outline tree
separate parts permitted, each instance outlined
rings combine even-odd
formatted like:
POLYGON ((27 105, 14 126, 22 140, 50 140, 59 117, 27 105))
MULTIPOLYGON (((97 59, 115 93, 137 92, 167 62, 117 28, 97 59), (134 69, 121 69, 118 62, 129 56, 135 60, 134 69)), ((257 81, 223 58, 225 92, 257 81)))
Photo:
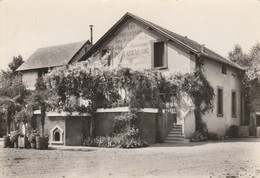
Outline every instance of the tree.
POLYGON ((19 67, 24 63, 24 61, 21 55, 16 56, 18 57, 15 56, 13 57, 13 61, 12 62, 8 64, 8 66, 13 73, 15 74, 19 73, 16 71, 18 68, 19 67))
POLYGON ((11 133, 10 132, 10 128, 12 121, 13 123, 14 116, 16 112, 21 110, 23 104, 24 105, 25 104, 24 99, 28 94, 28 92, 22 82, 22 78, 20 74, 15 71, 23 62, 22 58, 20 55, 17 57, 13 57, 13 61, 9 64, 9 69, 6 70, 8 71, 3 71, 3 69, 0 73, 0 80, 1 84, 0 89, 0 110, 2 117, 6 120, 7 124, 7 134, 11 133))
POLYGON ((243 52, 242 48, 238 45, 235 46, 233 51, 229 52, 229 54, 228 58, 232 61, 238 64, 246 69, 246 70, 242 77, 243 84, 244 88, 245 100, 245 111, 248 118, 252 109, 250 105, 251 105, 251 102, 254 97, 252 92, 250 92, 252 87, 253 81, 257 79, 258 81, 260 78, 260 43, 256 43, 250 50, 248 53, 243 52))
POLYGON ((27 108, 32 112, 37 109, 40 109, 41 111, 41 123, 42 129, 41 136, 44 137, 44 130, 45 120, 46 112, 46 108, 48 104, 48 97, 49 93, 45 84, 42 77, 40 77, 39 79, 38 77, 36 84, 35 83, 36 90, 31 93, 33 94, 29 96, 28 101, 27 99, 28 104, 27 108))

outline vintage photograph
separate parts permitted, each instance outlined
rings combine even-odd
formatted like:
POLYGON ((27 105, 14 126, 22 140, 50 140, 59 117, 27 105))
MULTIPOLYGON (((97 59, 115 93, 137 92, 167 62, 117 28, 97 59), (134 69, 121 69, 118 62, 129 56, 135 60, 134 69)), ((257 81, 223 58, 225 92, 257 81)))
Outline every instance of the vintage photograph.
POLYGON ((260 177, 260 0, 66 0, 0 0, 0 178, 79 178, 156 178, 238 178, 242 177, 255 178, 260 177))

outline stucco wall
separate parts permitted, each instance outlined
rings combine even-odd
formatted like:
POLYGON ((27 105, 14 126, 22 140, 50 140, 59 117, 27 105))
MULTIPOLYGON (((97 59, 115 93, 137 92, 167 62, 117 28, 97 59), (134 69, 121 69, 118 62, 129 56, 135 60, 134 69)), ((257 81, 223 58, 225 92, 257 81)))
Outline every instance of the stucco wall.
POLYGON ((190 110, 189 110, 185 118, 184 117, 184 122, 183 127, 184 125, 184 130, 185 138, 189 138, 192 137, 192 136, 195 131, 195 118, 193 109, 192 109, 190 110))
MULTIPOLYGON (((45 134, 49 136, 49 144, 53 144, 52 143, 54 140, 51 139, 51 130, 57 127, 57 126, 61 128, 64 131, 62 135, 61 136, 61 143, 59 144, 65 144, 65 117, 57 116, 52 116, 50 117, 46 116, 45 120, 44 131, 45 129, 45 134)), ((37 130, 41 132, 42 128, 41 127, 41 119, 40 115, 36 115, 36 126, 37 130)))
POLYGON ((29 89, 35 89, 35 84, 38 77, 38 72, 35 70, 30 70, 26 71, 22 71, 22 80, 25 86, 29 89))
POLYGON ((160 70, 164 73, 167 74, 175 72, 190 72, 194 67, 193 63, 194 57, 185 49, 178 46, 174 43, 169 41, 164 37, 152 30, 148 30, 147 27, 134 20, 128 20, 112 37, 99 48, 99 53, 94 57, 98 61, 101 57, 101 53, 103 49, 112 49, 112 62, 113 66, 117 66, 128 67, 136 69, 152 69, 152 57, 153 53, 152 45, 154 42, 163 40, 165 42, 167 50, 167 61, 168 65, 167 69, 160 70))
POLYGON ((226 130, 228 129, 230 125, 240 125, 241 117, 241 93, 242 91, 241 80, 238 75, 238 71, 235 69, 231 67, 227 66, 227 73, 226 75, 222 74, 222 65, 212 60, 205 60, 204 71, 205 69, 205 74, 207 78, 211 85, 214 89, 215 94, 217 95, 217 92, 218 87, 224 88, 223 89, 223 116, 218 116, 217 113, 217 96, 215 98, 215 106, 213 112, 207 113, 203 116, 203 120, 207 123, 209 131, 212 132, 218 133, 220 135, 225 135, 226 130), (232 95, 232 90, 236 91, 237 98, 236 102, 237 104, 236 109, 237 113, 236 117, 232 117, 232 103, 231 99, 232 95))
MULTIPOLYGON (((138 117, 137 128, 138 126, 140 132, 141 138, 149 143, 154 143, 165 138, 170 130, 171 130, 173 121, 175 116, 172 114, 163 114, 162 117, 157 117, 157 113, 150 113, 140 112, 142 113, 138 113, 138 117)), ((113 131, 113 119, 117 116, 121 114, 121 112, 105 112, 103 113, 98 113, 96 114, 95 123, 95 135, 99 136, 103 136, 110 135, 113 131)))

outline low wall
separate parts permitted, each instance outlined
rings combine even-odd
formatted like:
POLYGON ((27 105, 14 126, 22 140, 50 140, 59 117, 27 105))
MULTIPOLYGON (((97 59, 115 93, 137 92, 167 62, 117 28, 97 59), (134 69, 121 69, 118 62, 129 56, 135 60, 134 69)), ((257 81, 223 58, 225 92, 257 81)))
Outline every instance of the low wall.
MULTIPOLYGON (((173 122, 176 116, 173 114, 164 114, 163 113, 161 117, 158 117, 158 110, 156 109, 149 109, 147 108, 138 113, 138 119, 137 126, 140 132, 141 138, 149 143, 154 143, 162 141, 167 135, 170 130, 171 130, 173 122)), ((129 112, 128 108, 115 108, 113 109, 106 109, 98 110, 96 115, 95 116, 95 135, 98 136, 102 136, 111 135, 113 127, 113 119, 117 116, 124 112, 129 112)))
MULTIPOLYGON (((85 117, 89 116, 80 116, 75 113, 71 116, 69 116, 65 113, 57 113, 51 112, 46 115, 45 121, 45 134, 48 134, 50 139, 50 144, 74 145, 75 146, 82 145, 83 141, 87 136, 86 133, 89 133, 89 120, 85 117), (62 138, 60 142, 54 142, 53 132, 57 128, 62 131, 62 138)), ((137 126, 140 132, 141 139, 145 140, 149 143, 153 143, 160 142, 166 137, 168 133, 172 128, 173 123, 175 119, 176 115, 168 113, 158 114, 158 109, 151 109, 147 108, 138 113, 138 119, 137 126)), ((113 131, 113 122, 114 118, 124 112, 128 112, 129 110, 126 106, 121 108, 105 109, 98 109, 95 115, 95 123, 94 132, 96 136, 102 136, 111 135, 113 131)), ((37 130, 41 131, 41 121, 39 113, 35 112, 37 130)))
MULTIPOLYGON (((51 131, 57 127, 58 127, 64 131, 64 132, 61 136, 61 142, 58 144, 65 145, 65 137, 64 139, 65 133, 65 118, 67 117, 59 116, 46 116, 45 118, 45 122, 44 129, 45 135, 48 135, 49 137, 49 142, 51 145, 53 141, 54 141, 51 135, 51 131)), ((42 129, 41 124, 41 116, 39 115, 35 115, 36 121, 36 130, 40 131, 40 134, 42 129)))

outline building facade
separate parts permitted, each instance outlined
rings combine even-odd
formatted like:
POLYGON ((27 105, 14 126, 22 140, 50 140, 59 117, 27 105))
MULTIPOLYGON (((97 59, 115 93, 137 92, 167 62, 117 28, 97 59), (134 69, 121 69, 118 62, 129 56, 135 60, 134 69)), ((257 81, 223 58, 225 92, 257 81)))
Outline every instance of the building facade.
MULTIPOLYGON (((244 69, 232 62, 224 58, 202 45, 184 36, 179 35, 141 18, 129 13, 126 13, 88 52, 78 61, 87 60, 91 57, 97 60, 104 58, 108 60, 107 64, 112 67, 120 66, 125 67, 129 67, 138 70, 147 69, 158 70, 165 75, 177 73, 192 73, 195 69, 197 60, 203 60, 203 71, 207 79, 213 88, 216 95, 215 100, 215 106, 212 112, 206 113, 203 118, 207 125, 210 132, 214 132, 221 136, 225 135, 228 128, 232 125, 239 125, 244 122, 243 96, 242 85, 240 77, 244 69)), ((186 137, 189 137, 195 130, 195 124, 193 111, 194 107, 192 103, 188 99, 182 103, 182 98, 179 103, 178 123, 182 124, 186 137)))

